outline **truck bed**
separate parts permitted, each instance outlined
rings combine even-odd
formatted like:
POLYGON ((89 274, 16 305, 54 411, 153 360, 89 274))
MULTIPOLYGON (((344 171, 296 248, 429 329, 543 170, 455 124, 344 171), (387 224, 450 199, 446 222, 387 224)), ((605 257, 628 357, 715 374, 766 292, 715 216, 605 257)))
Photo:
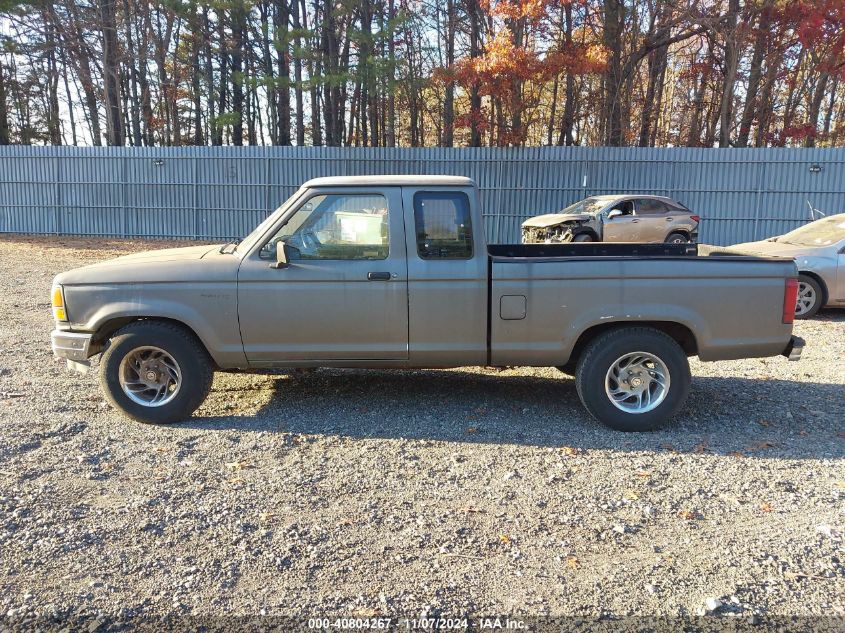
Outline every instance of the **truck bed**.
POLYGON ((543 245, 496 245, 488 246, 491 364, 503 365, 524 363, 527 347, 532 364, 559 364, 569 356, 578 337, 589 327, 608 327, 615 322, 675 323, 685 327, 696 339, 695 351, 702 360, 718 360, 779 354, 791 331, 791 325, 782 322, 785 280, 798 274, 793 260, 742 255, 712 246, 656 244, 583 243, 543 245))

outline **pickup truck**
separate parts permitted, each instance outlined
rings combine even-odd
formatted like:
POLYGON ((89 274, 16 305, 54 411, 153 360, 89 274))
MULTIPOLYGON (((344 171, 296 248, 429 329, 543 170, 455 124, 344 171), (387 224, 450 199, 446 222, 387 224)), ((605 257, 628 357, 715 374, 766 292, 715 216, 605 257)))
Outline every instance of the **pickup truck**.
POLYGON ((628 431, 654 430, 668 421, 683 406, 691 384, 688 357, 696 355, 704 361, 782 355, 796 361, 805 342, 791 334, 798 286, 795 262, 734 254, 695 245, 637 244, 486 245, 477 187, 469 178, 448 176, 369 176, 322 178, 309 181, 241 241, 220 246, 192 246, 131 255, 61 273, 54 279, 52 349, 74 369, 86 371, 92 356, 102 353, 99 365, 100 384, 112 405, 140 422, 171 423, 191 416, 210 392, 214 371, 327 367, 360 368, 443 368, 465 366, 554 366, 575 377, 578 395, 591 415, 612 428, 628 431))

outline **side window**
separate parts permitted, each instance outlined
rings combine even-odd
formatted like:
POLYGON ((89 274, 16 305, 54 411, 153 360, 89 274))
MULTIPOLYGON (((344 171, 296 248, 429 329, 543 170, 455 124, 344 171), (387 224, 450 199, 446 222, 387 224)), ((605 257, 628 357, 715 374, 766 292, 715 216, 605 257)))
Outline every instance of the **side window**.
POLYGON ((616 210, 620 211, 624 215, 631 215, 633 212, 633 202, 629 200, 622 201, 615 203, 610 210, 616 210))
POLYGON ((423 259, 470 259, 473 255, 472 232, 469 201, 467 195, 461 192, 419 192, 414 195, 414 206, 415 228, 418 255, 423 259))
POLYGON ((284 242, 294 248, 299 259, 357 260, 371 260, 386 259, 389 251, 388 208, 386 199, 381 194, 323 194, 308 198, 261 250, 260 257, 275 260, 277 243, 284 242))
POLYGON ((661 201, 653 199, 640 199, 636 201, 636 211, 638 215, 654 215, 666 213, 667 209, 666 205, 661 201))

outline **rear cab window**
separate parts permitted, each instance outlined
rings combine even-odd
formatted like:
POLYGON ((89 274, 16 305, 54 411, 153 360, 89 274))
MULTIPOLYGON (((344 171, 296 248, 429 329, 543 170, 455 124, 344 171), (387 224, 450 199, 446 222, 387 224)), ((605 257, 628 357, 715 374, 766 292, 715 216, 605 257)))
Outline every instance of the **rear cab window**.
POLYGON ((471 259, 473 255, 472 229, 469 198, 466 193, 457 191, 445 192, 434 192, 420 191, 414 194, 414 209, 415 231, 418 257, 426 260, 449 259, 471 259))

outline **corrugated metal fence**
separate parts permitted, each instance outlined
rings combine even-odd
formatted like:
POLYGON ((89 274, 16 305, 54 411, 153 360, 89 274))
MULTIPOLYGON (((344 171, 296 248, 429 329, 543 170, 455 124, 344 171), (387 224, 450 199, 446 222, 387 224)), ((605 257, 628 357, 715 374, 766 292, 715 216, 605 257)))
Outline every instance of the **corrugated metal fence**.
POLYGON ((520 222, 533 215, 552 212, 588 195, 619 192, 664 194, 681 201, 702 216, 701 241, 716 244, 736 243, 783 233, 809 220, 808 202, 828 214, 845 211, 845 149, 556 148, 377 148, 256 147, 118 148, 0 147, 0 232, 183 238, 232 238, 244 235, 308 179, 320 176, 371 174, 449 174, 473 177, 480 187, 488 237, 491 242, 518 242, 520 222))

